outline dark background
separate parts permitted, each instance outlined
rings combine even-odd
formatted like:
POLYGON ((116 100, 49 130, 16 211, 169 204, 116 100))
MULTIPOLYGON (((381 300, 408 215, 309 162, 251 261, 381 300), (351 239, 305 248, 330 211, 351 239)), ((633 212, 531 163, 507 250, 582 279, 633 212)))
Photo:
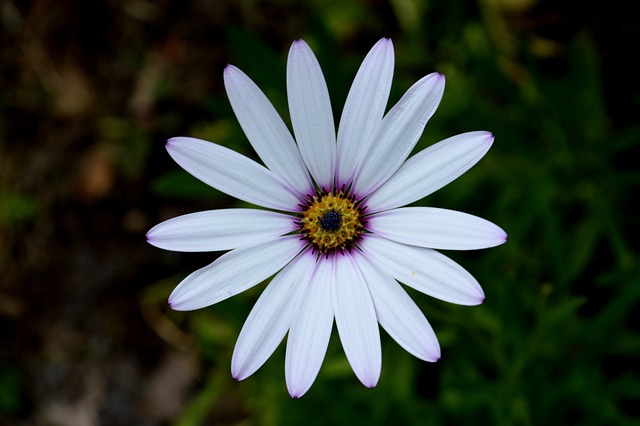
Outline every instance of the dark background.
POLYGON ((2 0, 0 8, 0 424, 22 425, 381 424, 439 425, 444 424, 634 424, 640 421, 639 217, 633 206, 640 183, 640 98, 637 18, 624 1, 597 2, 528 0, 260 1, 37 0, 31 2, 2 0), (510 234, 508 244, 487 251, 447 253, 480 280, 488 299, 479 307, 458 307, 412 292, 440 338, 443 356, 437 364, 424 363, 410 356, 383 334, 383 373, 377 389, 367 390, 354 378, 335 334, 317 382, 301 400, 291 400, 284 384, 284 351, 281 347, 260 371, 241 383, 230 378, 230 357, 240 328, 263 285, 205 310, 183 313, 169 311, 165 300, 183 275, 212 261, 219 253, 186 254, 166 252, 147 245, 143 234, 158 222, 183 213, 242 204, 197 182, 174 164, 164 149, 165 139, 180 135, 204 138, 255 157, 231 111, 223 89, 222 70, 228 62, 242 68, 263 89, 286 120, 285 61, 290 43, 301 36, 312 46, 324 70, 337 118, 356 69, 372 45, 383 36, 394 39, 396 65, 390 105, 421 76, 437 70, 448 78, 444 99, 416 149, 421 149, 448 136, 472 130, 491 130, 497 139, 485 159, 461 178, 419 203, 478 214, 502 226, 510 234))

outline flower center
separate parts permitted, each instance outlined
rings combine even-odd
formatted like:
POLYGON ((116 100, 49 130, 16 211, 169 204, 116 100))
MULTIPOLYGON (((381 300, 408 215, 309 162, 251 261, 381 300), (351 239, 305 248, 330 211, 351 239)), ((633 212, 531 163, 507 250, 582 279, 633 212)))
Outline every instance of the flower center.
POLYGON ((321 228, 328 231, 335 231, 339 230, 342 223, 341 213, 334 211, 336 210, 331 210, 323 215, 319 220, 321 228))
POLYGON ((319 192, 314 196, 310 196, 306 206, 301 214, 300 229, 304 236, 315 248, 319 253, 331 253, 337 250, 349 249, 357 241, 364 230, 364 217, 359 203, 355 202, 353 197, 341 191, 339 192, 319 192))

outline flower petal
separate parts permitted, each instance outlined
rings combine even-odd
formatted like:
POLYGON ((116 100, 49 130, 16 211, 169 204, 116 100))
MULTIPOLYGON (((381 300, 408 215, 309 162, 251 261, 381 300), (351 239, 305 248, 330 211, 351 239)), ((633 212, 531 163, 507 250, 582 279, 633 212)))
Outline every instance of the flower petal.
POLYGON ((292 192, 287 189, 281 180, 263 166, 240 154, 222 146, 202 140, 188 137, 178 137, 169 139, 166 146, 169 153, 176 162, 188 172, 205 183, 221 191, 234 197, 260 206, 287 211, 297 211, 299 200, 292 192))
POLYGON ((482 218, 461 212, 445 209, 425 207, 409 207, 389 210, 368 217, 368 227, 373 233, 398 242, 406 244, 437 249, 462 250, 478 249, 496 246, 505 242, 507 237, 506 233, 496 225, 482 218))
POLYGON ((381 348, 379 330, 374 307, 367 285, 360 271, 349 254, 345 253, 344 255, 336 255, 332 294, 336 323, 342 345, 354 372, 364 386, 371 388, 377 384, 381 371, 381 348))
POLYGON ((366 236, 360 244, 362 249, 369 259, 374 259, 376 264, 399 281, 419 291, 439 299, 449 302, 462 305, 476 305, 482 303, 484 296, 482 289, 473 276, 452 260, 434 250, 402 244, 371 234, 366 236))
POLYGON ((375 140, 366 154, 366 160, 361 163, 356 173, 353 190, 360 197, 367 195, 379 187, 393 175, 407 158, 420 137, 427 122, 437 109, 444 91, 445 79, 443 75, 438 73, 433 73, 424 77, 413 85, 393 108, 387 113, 379 127, 378 133, 374 136, 375 140))
POLYGON ((289 53, 287 65, 287 88, 290 113, 294 132, 302 157, 317 185, 328 189, 333 187, 335 165, 336 159, 336 140, 334 123, 328 90, 319 64, 310 47, 302 40, 297 40, 292 45, 289 53))
POLYGON ((364 153, 368 151, 374 133, 382 120, 388 99, 392 81, 394 64, 394 54, 393 45, 390 39, 384 38, 377 42, 365 58, 357 73, 346 100, 338 129, 337 142, 338 155, 337 160, 337 186, 349 185, 355 173, 356 168, 364 153))
POLYGON ((309 194, 313 192, 313 185, 296 144, 290 132, 284 122, 271 103, 255 83, 239 69, 229 64, 224 70, 224 81, 228 97, 236 116, 248 139, 266 166, 298 193, 303 194, 309 194))
POLYGON ((292 320, 287 342, 285 365, 285 375, 288 391, 292 397, 298 398, 305 394, 311 386, 317 376, 326 352, 331 333, 334 315, 331 292, 335 257, 320 258, 302 296, 299 310, 292 320))
POLYGON ((211 264, 194 272, 185 278, 174 290, 169 298, 169 303, 172 309, 182 311, 198 309, 220 302, 253 286, 268 278, 287 264, 302 250, 306 243, 296 235, 282 237, 259 245, 239 248, 222 255, 211 264))
POLYGON ((270 357, 284 337, 290 326, 292 317, 299 307, 299 293, 304 293, 298 290, 305 288, 304 284, 315 266, 316 256, 307 251, 294 259, 280 272, 273 279, 260 296, 244 324, 239 336, 234 350, 231 364, 232 376, 237 380, 242 380, 254 373, 270 357))
POLYGON ((422 198, 434 192, 456 179, 468 170, 482 158, 492 145, 494 138, 490 132, 479 131, 461 134, 444 140, 425 149, 408 159, 392 177, 382 186, 367 198, 368 212, 382 211, 409 204, 422 198))
POLYGON ((199 212, 184 215, 170 219, 155 226, 147 234, 147 241, 154 246, 168 250, 187 252, 214 251, 228 250, 249 244, 256 245, 293 231, 297 228, 294 217, 274 212, 255 209, 225 209, 199 212))
POLYGON ((358 251, 354 251, 353 256, 365 279, 372 297, 378 321, 394 340, 408 352, 420 359, 432 362, 436 361, 441 357, 440 347, 436 336, 431 326, 420 309, 402 287, 390 275, 381 271, 367 259, 366 255, 358 251))

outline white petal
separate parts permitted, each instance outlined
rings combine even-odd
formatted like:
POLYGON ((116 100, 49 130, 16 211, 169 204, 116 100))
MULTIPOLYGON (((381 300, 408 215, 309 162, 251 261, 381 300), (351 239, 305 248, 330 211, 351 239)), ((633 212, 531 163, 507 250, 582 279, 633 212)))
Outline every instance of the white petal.
POLYGON ((183 215, 170 219, 155 226, 147 234, 147 241, 154 246, 168 250, 187 252, 214 251, 228 250, 249 244, 256 245, 293 231, 297 228, 294 217, 274 212, 254 209, 225 209, 199 212, 183 215))
POLYGON ((393 175, 407 158, 420 137, 427 122, 435 112, 443 95, 445 83, 444 75, 437 73, 433 73, 424 77, 413 85, 393 108, 387 113, 379 127, 379 131, 374 137, 374 141, 356 172, 354 187, 354 191, 359 197, 365 196, 379 187, 393 175))
POLYGON ((367 198, 368 212, 373 212, 390 209, 408 204, 418 200, 436 191, 456 179, 468 170, 482 158, 492 145, 494 138, 490 132, 478 131, 462 134, 446 139, 427 148, 408 159, 396 173, 382 186, 367 198))
POLYGON ((242 380, 254 373, 270 357, 284 337, 290 326, 293 314, 297 312, 300 300, 296 293, 302 293, 298 290, 306 288, 304 284, 315 266, 316 257, 309 251, 302 253, 287 265, 281 272, 276 275, 260 296, 247 319, 240 333, 234 350, 231 364, 232 376, 237 380, 242 380))
POLYGON ((377 42, 365 58, 357 73, 346 100, 339 126, 337 138, 338 149, 337 178, 337 186, 349 185, 355 173, 356 168, 364 153, 368 151, 373 135, 381 121, 386 107, 392 82, 394 63, 394 54, 393 45, 390 39, 384 38, 377 42))
POLYGON ((365 255, 358 251, 353 251, 353 257, 362 272, 368 286, 375 308, 377 318, 382 326, 396 342, 411 354, 422 360, 436 362, 441 356, 440 347, 435 333, 422 312, 407 293, 390 275, 381 271, 368 261, 365 255))
POLYGON ((169 304, 173 309, 182 311, 198 309, 217 303, 243 291, 265 280, 282 268, 301 251, 305 244, 296 234, 255 246, 250 246, 236 249, 221 256, 211 264, 194 272, 184 279, 174 290, 169 298, 169 304))
POLYGON ((309 46, 303 40, 297 40, 292 45, 289 53, 287 65, 287 84, 288 100, 294 133, 303 159, 318 186, 328 189, 333 187, 335 165, 336 159, 336 140, 334 123, 328 90, 319 64, 309 46))
POLYGON ((449 302, 462 305, 476 305, 482 303, 484 296, 482 289, 473 276, 452 260, 434 250, 397 243, 369 233, 360 244, 368 259, 374 259, 377 265, 399 281, 419 291, 439 299, 449 302))
POLYGON ((224 81, 228 97, 237 118, 250 142, 266 166, 298 193, 303 194, 309 194, 313 192, 313 185, 296 144, 290 132, 282 119, 265 95, 251 79, 239 69, 229 64, 224 70, 224 81))
POLYGON ((360 271, 349 254, 345 253, 344 255, 336 255, 335 270, 335 275, 332 294, 336 323, 342 345, 354 372, 360 381, 367 387, 371 388, 376 385, 380 375, 381 367, 381 348, 379 332, 374 306, 366 283, 360 271))
POLYGON ((425 207, 408 207, 390 210, 369 216, 367 226, 373 233, 398 242, 406 244, 437 249, 466 250, 485 248, 500 245, 506 241, 507 234, 496 225, 482 218, 461 212, 445 209, 425 207))
POLYGON ((331 292, 334 266, 334 257, 320 258, 313 274, 301 299, 299 310, 292 320, 287 342, 285 365, 285 375, 288 391, 292 397, 298 398, 305 394, 311 386, 317 376, 326 352, 331 333, 334 315, 331 292))
POLYGON ((275 175, 263 166, 240 154, 222 146, 198 139, 185 137, 177 137, 169 140, 166 146, 169 153, 176 162, 192 175, 209 185, 221 191, 234 197, 260 206, 287 211, 297 211, 299 200, 275 175))

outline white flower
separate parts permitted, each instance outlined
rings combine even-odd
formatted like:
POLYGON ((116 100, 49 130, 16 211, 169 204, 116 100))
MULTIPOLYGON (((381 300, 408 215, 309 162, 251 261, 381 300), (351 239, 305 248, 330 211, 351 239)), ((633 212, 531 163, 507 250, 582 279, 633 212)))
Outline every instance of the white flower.
POLYGON ((388 113, 384 115, 392 80, 394 60, 392 41, 382 38, 365 57, 347 97, 336 138, 334 122, 327 87, 316 57, 303 40, 293 42, 287 63, 287 91, 295 139, 261 90, 240 70, 229 64, 223 74, 229 100, 244 132, 266 167, 225 147, 193 138, 179 137, 168 140, 167 151, 180 166, 207 184, 238 199, 269 209, 226 209, 187 214, 159 224, 148 232, 148 242, 160 248, 179 251, 230 251, 181 281, 168 300, 175 310, 192 310, 215 304, 273 276, 244 324, 233 353, 232 376, 240 381, 253 373, 266 361, 288 332, 285 367, 286 383, 292 397, 300 397, 309 389, 321 368, 335 319, 344 351, 358 379, 367 387, 376 386, 381 370, 381 350, 378 322, 406 351, 423 360, 435 361, 441 356, 437 338, 422 312, 397 281, 438 299, 462 305, 477 305, 485 298, 480 285, 464 268, 433 249, 464 250, 496 246, 506 241, 506 232, 488 221, 460 212, 428 207, 405 207, 450 183, 474 165, 490 148, 494 136, 487 132, 471 132, 448 138, 407 159, 443 96, 445 78, 440 73, 429 74, 414 84, 388 113))

